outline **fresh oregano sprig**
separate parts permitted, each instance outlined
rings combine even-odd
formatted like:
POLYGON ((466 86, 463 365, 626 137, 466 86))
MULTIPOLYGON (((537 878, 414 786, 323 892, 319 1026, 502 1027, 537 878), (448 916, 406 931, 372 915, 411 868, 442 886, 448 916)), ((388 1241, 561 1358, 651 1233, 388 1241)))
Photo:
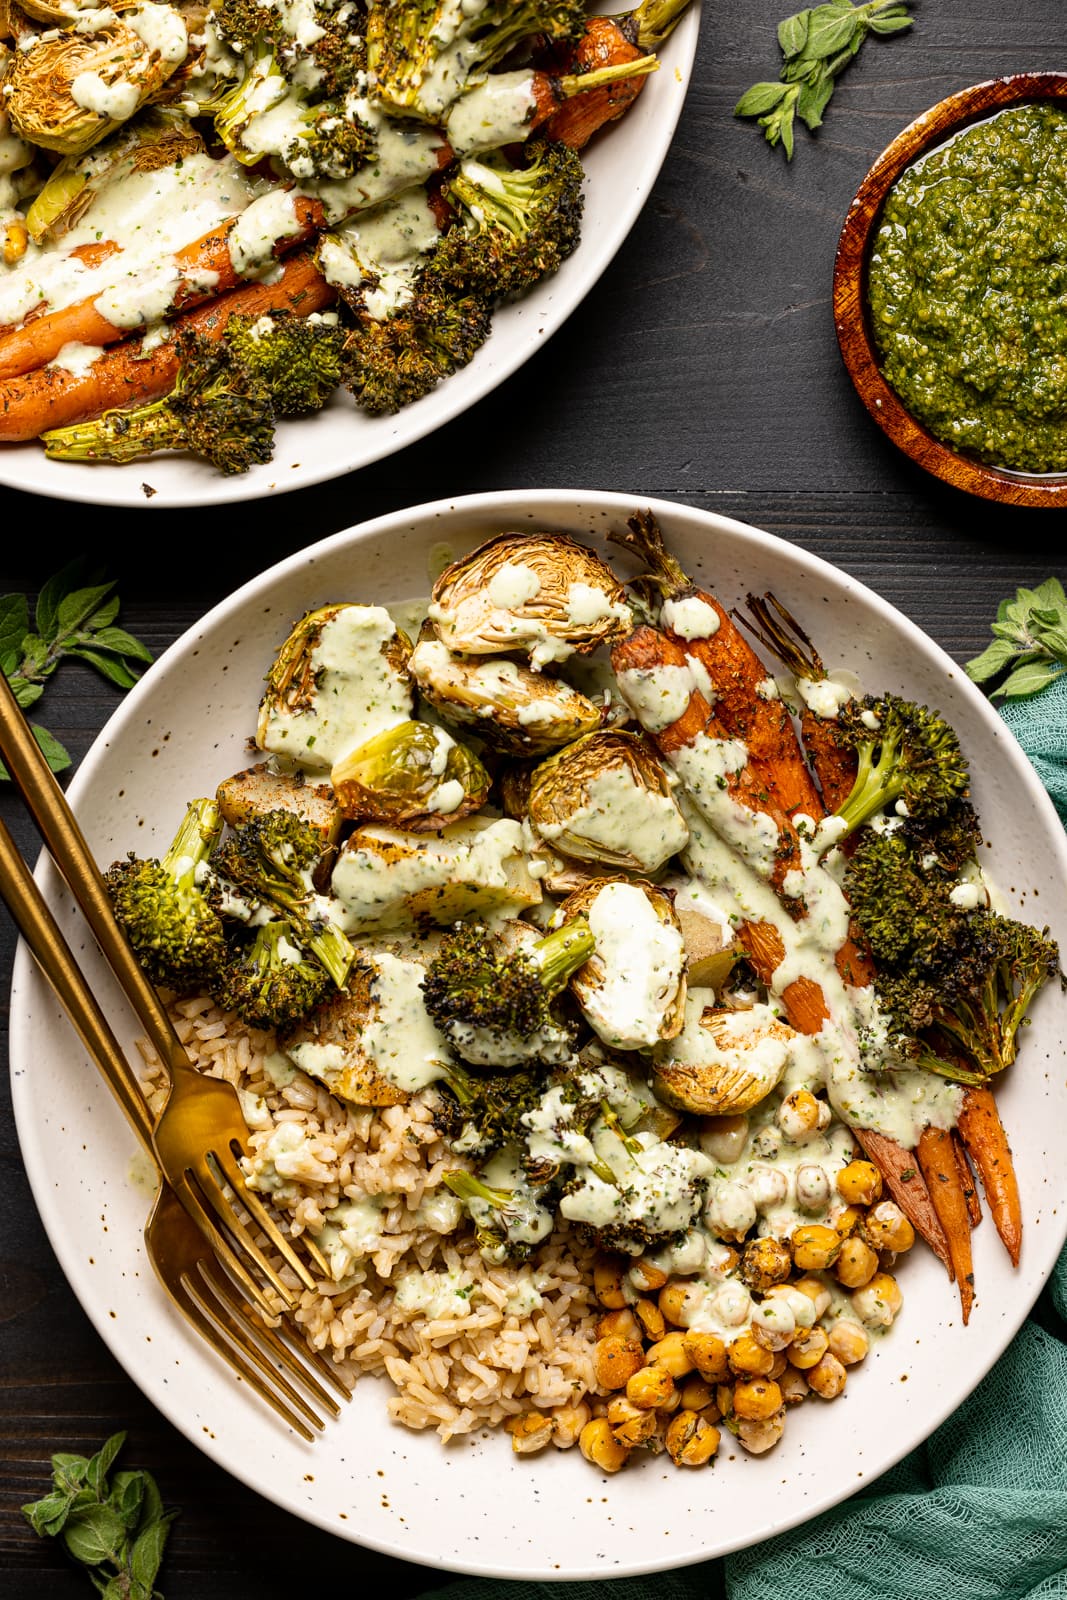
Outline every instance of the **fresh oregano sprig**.
POLYGON ((778 26, 778 40, 784 62, 778 82, 766 81, 752 85, 735 105, 734 114, 740 117, 756 117, 772 147, 780 143, 790 161, 794 152, 794 127, 797 116, 811 132, 820 126, 837 78, 854 58, 870 32, 884 37, 911 28, 913 20, 906 9, 911 0, 873 0, 856 6, 849 0, 833 0, 785 18, 778 26))
POLYGON ((22 1507, 23 1515, 39 1536, 59 1538, 73 1560, 85 1568, 97 1592, 107 1600, 164 1600, 155 1586, 171 1524, 178 1513, 164 1510, 157 1484, 146 1470, 110 1471, 127 1437, 123 1431, 112 1436, 92 1458, 66 1453, 52 1455, 53 1489, 40 1500, 22 1507))
POLYGON ((990 691, 991 697, 1016 698, 1036 693, 1067 670, 1067 599, 1062 582, 1056 578, 1048 578, 1035 589, 1019 588, 1014 598, 1002 601, 992 628, 993 640, 981 654, 967 663, 965 669, 970 679, 980 684, 988 683, 1006 672, 1008 676, 990 691))
MULTIPOLYGON (((28 599, 23 593, 0 596, 0 670, 5 674, 20 706, 25 710, 38 702, 50 677, 66 657, 82 659, 119 688, 131 688, 140 674, 135 668, 154 659, 146 646, 115 623, 121 606, 115 582, 90 569, 83 558, 66 565, 45 583, 37 598, 32 624, 28 599)), ((60 772, 71 765, 71 758, 60 742, 46 729, 33 723, 32 730, 53 772, 60 772)), ((9 776, 0 764, 0 779, 9 776)))

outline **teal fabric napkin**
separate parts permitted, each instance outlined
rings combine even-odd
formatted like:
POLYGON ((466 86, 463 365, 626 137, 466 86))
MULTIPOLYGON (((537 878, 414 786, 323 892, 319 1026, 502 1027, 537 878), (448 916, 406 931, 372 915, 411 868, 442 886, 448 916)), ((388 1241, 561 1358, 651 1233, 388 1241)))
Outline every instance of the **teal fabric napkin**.
MULTIPOLYGON (((1004 1356, 964 1405, 922 1446, 865 1491, 798 1530, 720 1560, 645 1578, 573 1584, 567 1592, 584 1600, 810 1600, 821 1595, 850 1600, 1067 1600, 1067 1249, 1043 1296, 1004 1356)), ((1067 826, 1067 675, 1035 694, 1006 704, 1000 714, 1027 753, 1067 826)), ((438 1600, 526 1600, 560 1594, 557 1585, 464 1580, 434 1591, 438 1600)))

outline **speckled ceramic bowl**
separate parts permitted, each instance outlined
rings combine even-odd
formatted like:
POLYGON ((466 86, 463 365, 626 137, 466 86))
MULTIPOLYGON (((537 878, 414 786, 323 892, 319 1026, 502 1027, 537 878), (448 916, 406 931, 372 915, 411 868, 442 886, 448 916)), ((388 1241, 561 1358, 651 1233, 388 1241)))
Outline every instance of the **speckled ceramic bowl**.
MULTIPOLYGON (((315 1445, 304 1445, 243 1392, 170 1309, 143 1254, 141 1234, 150 1196, 132 1180, 133 1136, 22 951, 13 990, 11 1051, 19 1138, 34 1193, 58 1259, 101 1337, 155 1405, 214 1461, 287 1510, 346 1539, 438 1568, 517 1578, 589 1578, 662 1570, 740 1547, 799 1523, 869 1484, 956 1408, 1006 1347, 1050 1272, 1067 1230, 1061 1133, 1067 1119, 1067 1003, 1052 985, 1040 998, 1021 1064, 1004 1085, 1001 1103, 1020 1172, 1026 1227, 1021 1266, 1013 1272, 989 1223, 975 1234, 977 1302, 968 1328, 961 1326, 956 1293, 931 1255, 919 1247, 901 1268, 905 1311, 836 1403, 811 1402, 790 1416, 784 1440, 768 1458, 749 1457, 726 1435, 715 1472, 679 1471, 663 1459, 645 1458, 609 1480, 572 1451, 517 1459, 503 1434, 444 1446, 431 1434, 410 1434, 387 1420, 385 1385, 366 1379, 343 1416, 315 1445)), ((161 846, 173 829, 176 806, 243 764, 266 666, 292 619, 306 607, 331 600, 398 601, 427 593, 430 551, 444 541, 458 552, 500 529, 561 529, 596 544, 639 506, 619 495, 576 491, 503 494, 439 503, 391 516, 312 546, 243 587, 173 646, 124 702, 97 740, 71 786, 72 800, 100 860, 161 846)), ((936 703, 957 727, 973 764, 975 794, 989 842, 985 855, 1014 907, 1067 939, 1067 843, 1054 811, 1016 743, 962 672, 904 616, 832 567, 752 527, 664 502, 653 507, 682 563, 730 605, 771 586, 813 633, 827 662, 855 669, 866 683, 936 703)), ((135 1032, 49 871, 42 874, 48 892, 125 1039, 135 1032)))

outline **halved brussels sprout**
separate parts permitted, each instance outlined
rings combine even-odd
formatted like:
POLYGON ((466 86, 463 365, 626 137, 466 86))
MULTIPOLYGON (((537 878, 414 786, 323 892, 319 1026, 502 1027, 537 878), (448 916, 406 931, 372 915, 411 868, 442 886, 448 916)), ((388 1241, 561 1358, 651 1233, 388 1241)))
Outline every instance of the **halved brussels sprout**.
POLYGON ((504 533, 448 567, 434 585, 429 615, 441 639, 449 648, 464 654, 483 655, 523 652, 537 668, 577 653, 584 654, 623 635, 633 623, 625 592, 613 573, 593 552, 565 535, 504 533))
POLYGON ((596 942, 596 952, 571 980, 571 988, 590 1026, 609 1047, 624 1050, 645 1050, 678 1034, 684 1023, 686 992, 684 941, 670 894, 650 883, 600 877, 570 895, 561 907, 564 921, 582 913, 587 917, 596 942))
POLYGON ((131 173, 154 171, 204 150, 203 140, 192 126, 147 108, 137 120, 137 127, 124 127, 86 156, 66 156, 58 162, 26 213, 28 231, 37 244, 57 241, 74 226, 104 189, 121 182, 131 173))
POLYGON ((446 720, 472 726, 485 743, 506 754, 520 757, 542 755, 602 725, 602 709, 566 682, 533 671, 530 667, 510 660, 487 660, 455 653, 433 634, 432 628, 423 631, 409 662, 409 671, 424 698, 446 720))
POLYGON ((342 846, 332 877, 332 893, 343 905, 343 926, 348 930, 401 927, 428 921, 445 926, 464 916, 504 914, 513 916, 542 900, 542 891, 527 867, 525 829, 514 819, 475 817, 450 825, 438 834, 422 835, 374 824, 358 827, 342 846))
POLYGON ((410 641, 383 607, 340 603, 310 611, 298 622, 278 652, 267 678, 267 688, 260 706, 256 742, 260 748, 313 769, 328 770, 346 754, 375 735, 412 718, 413 703, 405 666, 412 650, 410 641))
POLYGON ((184 41, 179 55, 175 47, 158 48, 154 29, 145 26, 142 33, 118 18, 94 34, 70 32, 42 34, 31 49, 19 51, 5 82, 8 115, 13 129, 32 144, 67 155, 83 153, 128 119, 167 81, 187 52, 185 25, 171 7, 148 5, 138 11, 171 13, 184 41))
POLYGON ((534 771, 529 798, 529 819, 542 838, 569 856, 644 874, 653 873, 687 844, 690 832, 674 799, 671 780, 641 735, 605 729, 588 735, 546 759, 534 771))
POLYGON ((689 995, 685 1010, 685 1026, 677 1037, 653 1051, 655 1095, 678 1109, 700 1115, 732 1115, 746 1112, 763 1100, 780 1082, 786 1070, 797 1032, 781 1020, 775 1009, 762 1003, 744 1011, 716 1009, 712 989, 695 989, 689 995))
POLYGON ((416 831, 437 831, 479 810, 487 799, 491 778, 472 751, 455 741, 444 729, 410 719, 372 737, 336 762, 331 773, 331 783, 344 816, 352 819, 384 822, 416 831))

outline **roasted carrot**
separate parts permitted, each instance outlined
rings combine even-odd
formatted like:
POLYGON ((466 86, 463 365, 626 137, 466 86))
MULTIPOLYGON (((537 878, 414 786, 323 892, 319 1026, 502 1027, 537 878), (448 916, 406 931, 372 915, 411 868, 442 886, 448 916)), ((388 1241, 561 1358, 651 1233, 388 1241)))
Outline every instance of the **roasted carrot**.
POLYGON ((976 1182, 970 1166, 964 1144, 957 1130, 953 1130, 953 1143, 959 1177, 966 1201, 970 1226, 973 1231, 982 1221, 982 1210, 976 1182))
MULTIPOLYGON (((577 75, 627 61, 635 61, 662 46, 691 0, 645 0, 631 13, 590 17, 579 40, 559 47, 550 55, 555 70, 577 75)), ((638 77, 592 91, 558 109, 545 126, 547 137, 581 150, 600 128, 622 116, 641 92, 645 79, 638 77)))
POLYGON ((854 1135, 868 1157, 880 1171, 892 1198, 953 1277, 953 1271, 946 1237, 923 1176, 916 1163, 915 1153, 904 1149, 892 1139, 871 1130, 853 1129, 854 1135))
POLYGON ((1006 1136, 992 1090, 987 1086, 965 1088, 957 1127, 968 1154, 980 1176, 996 1229, 1014 1265, 1018 1265, 1022 1240, 1022 1210, 1017 1178, 1006 1136))
MULTIPOLYGON (((0 339, 0 381, 39 369, 59 354, 65 344, 76 343, 104 347, 129 337, 134 330, 115 325, 97 309, 97 296, 54 311, 47 311, 0 339)), ((239 218, 232 218, 174 253, 174 264, 180 277, 169 311, 175 313, 219 296, 244 282, 234 267, 230 249, 230 236, 239 218)), ((325 216, 320 202, 297 195, 293 202, 295 229, 275 244, 273 253, 277 258, 292 251, 325 226, 325 216)), ((101 260, 117 248, 112 244, 101 260)))
POLYGON ((916 1151, 916 1157, 947 1242, 951 1268, 959 1289, 964 1324, 968 1323, 974 1295, 974 1282, 971 1243, 971 1227, 967 1199, 961 1182, 952 1131, 929 1126, 921 1134, 916 1151))
MULTIPOLYGON (((800 624, 771 592, 759 597, 749 594, 746 603, 755 620, 755 625, 743 617, 738 619, 759 639, 761 644, 797 678, 819 683, 827 679, 828 675, 818 651, 800 624)), ((827 813, 835 812, 849 795, 856 777, 857 759, 854 752, 841 746, 837 741, 835 719, 819 715, 805 702, 801 715, 801 737, 816 777, 827 813)))
MULTIPOLYGON (((0 443, 31 439, 48 430, 96 417, 106 411, 139 405, 167 393, 173 385, 179 362, 173 339, 142 355, 140 341, 129 341, 102 354, 84 373, 75 374, 57 367, 45 367, 0 385, 0 443)), ((175 329, 189 328, 209 338, 220 338, 230 314, 259 315, 269 310, 287 309, 304 316, 333 303, 337 292, 326 283, 308 252, 286 260, 280 280, 272 284, 250 283, 184 315, 175 322, 175 329)))
MULTIPOLYGON (((777 833, 777 846, 769 881, 779 891, 787 874, 800 866, 800 844, 796 829, 769 791, 763 776, 748 759, 737 771, 723 773, 714 793, 721 792, 744 812, 768 819, 777 833)), ((612 649, 612 666, 619 678, 628 673, 650 673, 673 668, 689 669, 689 657, 683 642, 647 625, 640 625, 612 649)), ((682 754, 701 735, 724 744, 734 742, 700 689, 694 689, 682 714, 671 724, 651 730, 651 736, 667 760, 676 764, 682 754)), ((699 796, 693 795, 694 804, 706 811, 699 796)), ((744 842, 732 841, 740 853, 744 854, 744 842)), ((717 819, 709 817, 714 827, 717 819)))
MULTIPOLYGON (((582 149, 602 126, 622 116, 641 92, 645 79, 636 77, 597 89, 560 107, 547 120, 544 131, 548 138, 561 142, 576 150, 582 149)), ((579 42, 566 56, 566 70, 571 73, 581 73, 622 62, 640 60, 644 53, 615 18, 601 16, 590 18, 579 42)))
POLYGON ((693 598, 712 609, 719 624, 709 637, 682 639, 672 635, 706 672, 715 694, 715 714, 728 736, 745 740, 752 768, 766 786, 779 808, 789 816, 798 811, 817 818, 822 815, 822 805, 786 706, 777 698, 768 699, 759 692, 769 676, 765 666, 723 606, 713 595, 692 583, 675 559, 666 551, 658 524, 648 512, 629 519, 627 533, 611 533, 611 540, 645 562, 654 583, 669 600, 693 598))

